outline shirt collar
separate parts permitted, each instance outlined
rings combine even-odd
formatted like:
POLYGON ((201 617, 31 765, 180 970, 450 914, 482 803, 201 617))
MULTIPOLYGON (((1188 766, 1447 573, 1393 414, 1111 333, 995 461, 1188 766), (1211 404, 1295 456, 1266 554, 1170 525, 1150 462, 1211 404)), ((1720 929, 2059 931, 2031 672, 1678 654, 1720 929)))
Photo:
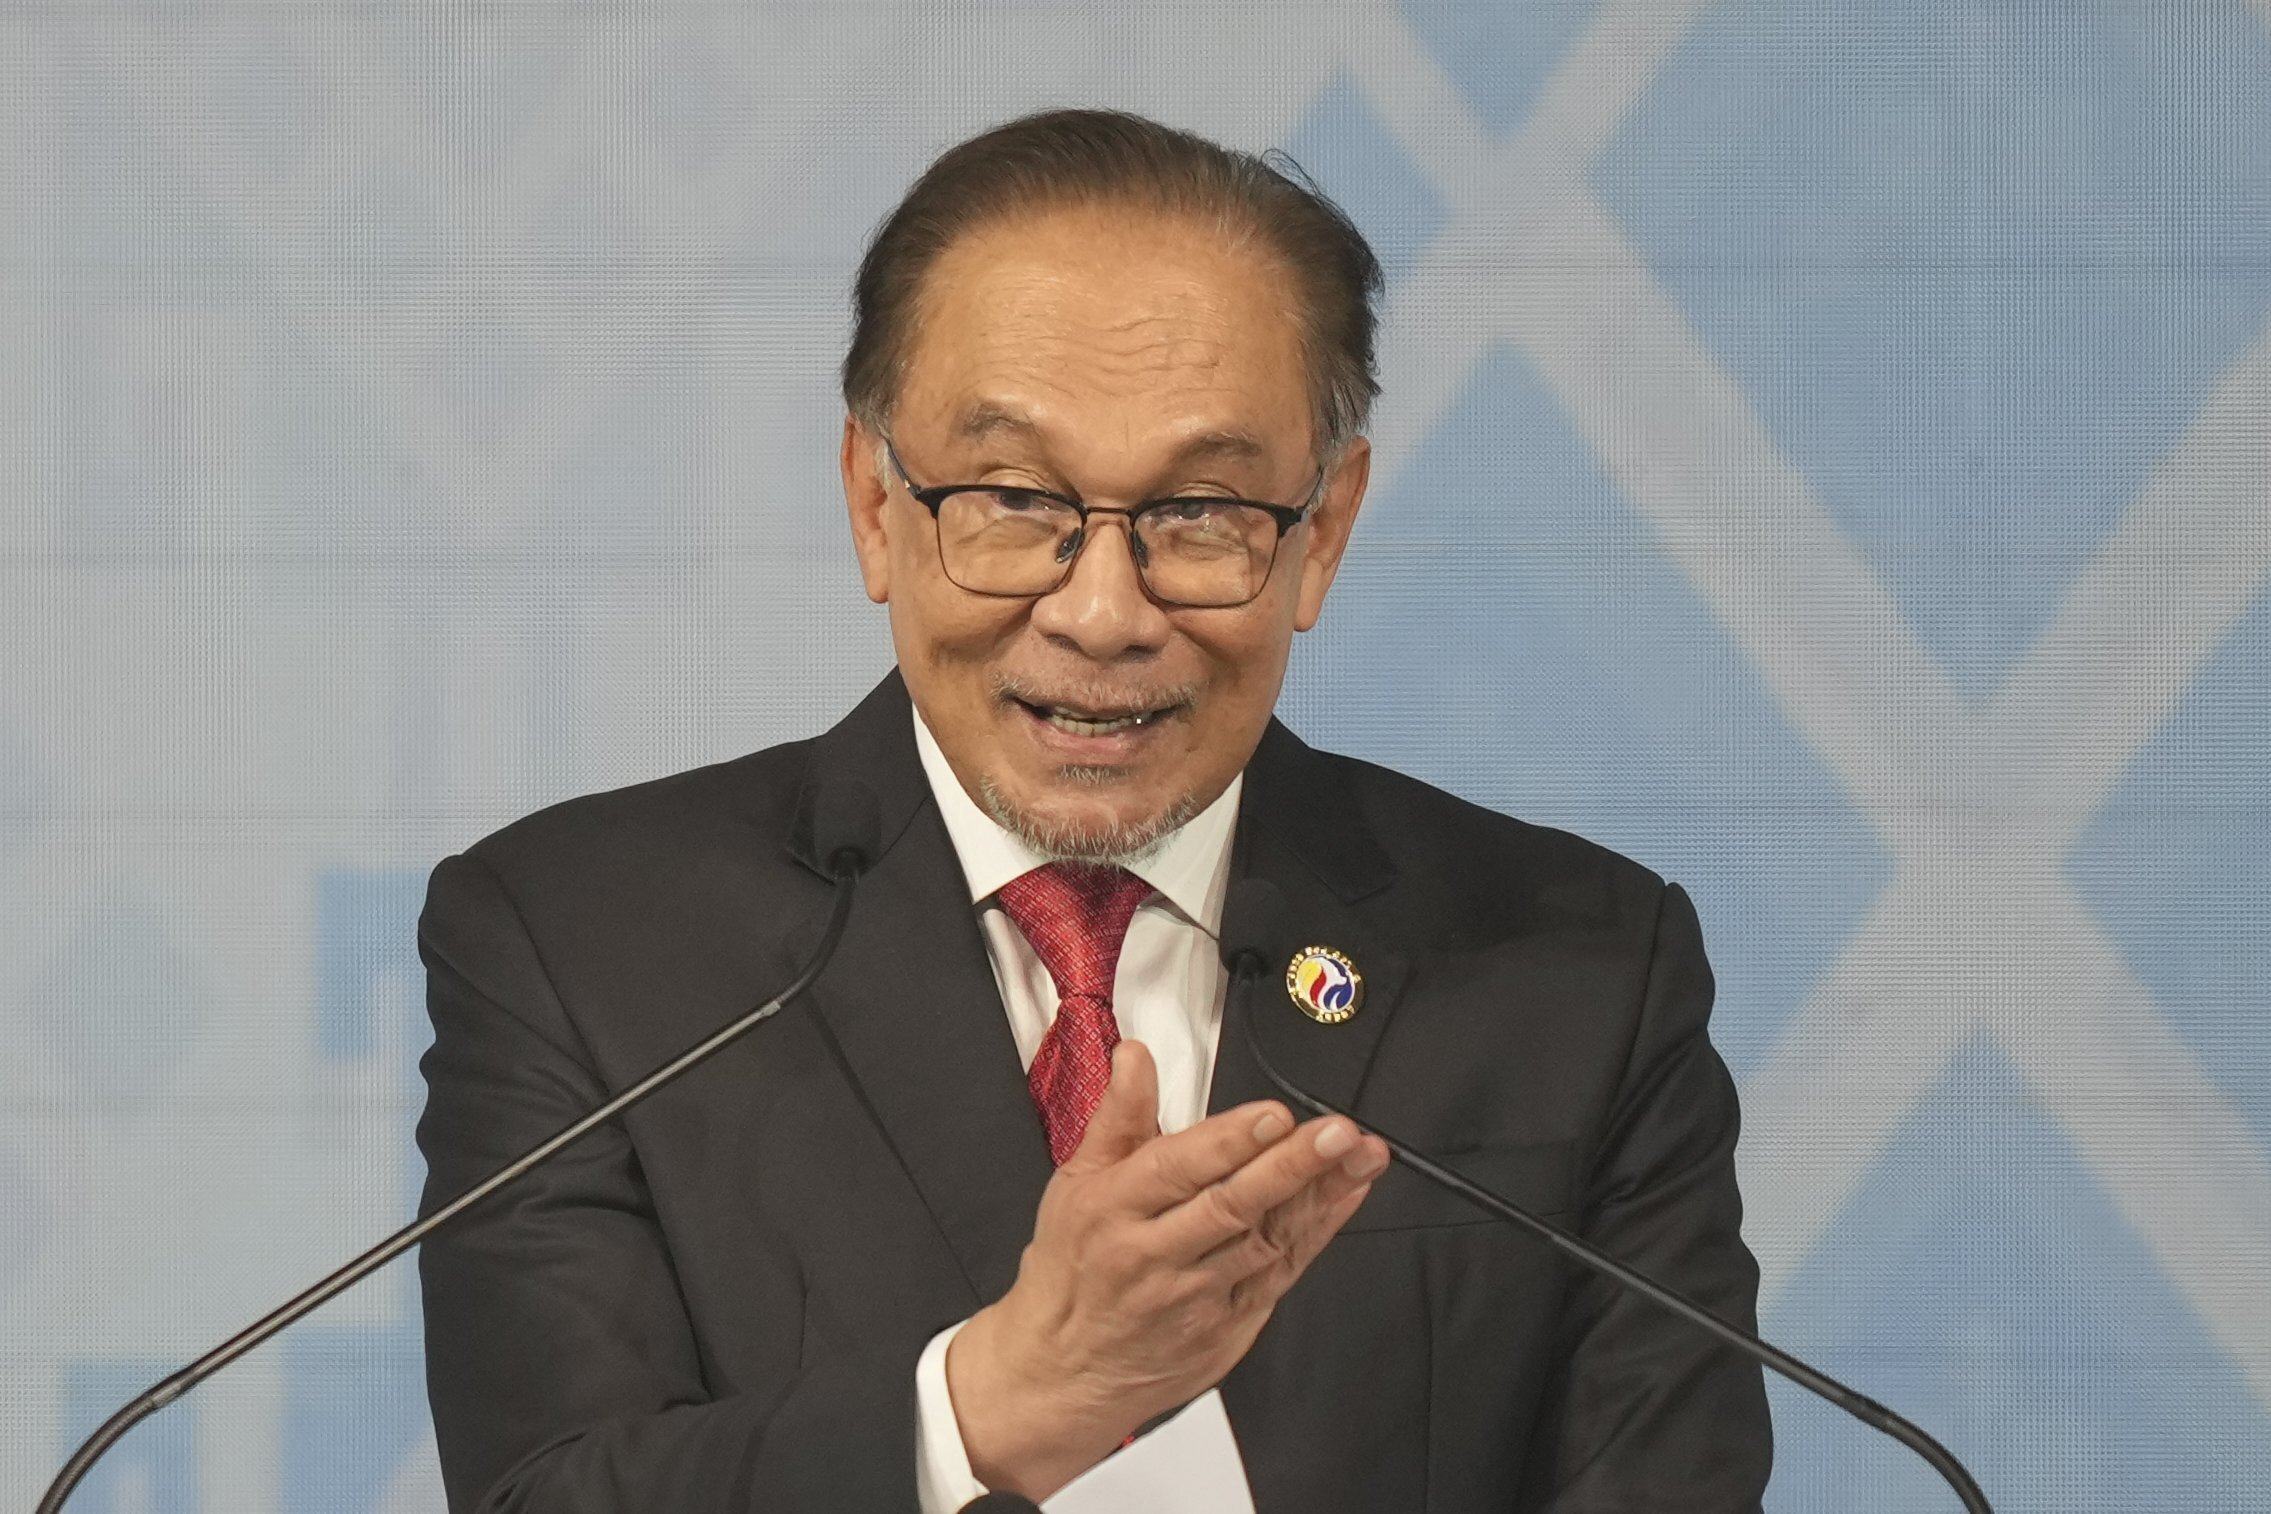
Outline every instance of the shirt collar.
MULTIPOLYGON (((1218 930, 1228 880, 1231 843, 1243 781, 1241 772, 1217 799, 1171 835, 1145 858, 1129 867, 1180 913, 1212 935, 1218 930)), ((973 904, 987 899, 1009 881, 1048 862, 983 811, 963 787, 917 709, 912 715, 921 763, 965 875, 973 904)))

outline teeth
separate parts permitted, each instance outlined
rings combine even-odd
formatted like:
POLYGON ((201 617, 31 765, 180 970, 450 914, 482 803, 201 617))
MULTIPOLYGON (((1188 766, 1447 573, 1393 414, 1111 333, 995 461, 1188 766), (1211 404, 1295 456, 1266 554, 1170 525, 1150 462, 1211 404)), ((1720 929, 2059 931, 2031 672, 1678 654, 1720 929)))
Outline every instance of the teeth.
POLYGON ((1052 708, 1046 711, 1046 718, 1056 727, 1069 733, 1090 736, 1107 734, 1148 724, 1154 717, 1155 712, 1145 712, 1106 719, 1092 719, 1080 717, 1059 709, 1052 708))

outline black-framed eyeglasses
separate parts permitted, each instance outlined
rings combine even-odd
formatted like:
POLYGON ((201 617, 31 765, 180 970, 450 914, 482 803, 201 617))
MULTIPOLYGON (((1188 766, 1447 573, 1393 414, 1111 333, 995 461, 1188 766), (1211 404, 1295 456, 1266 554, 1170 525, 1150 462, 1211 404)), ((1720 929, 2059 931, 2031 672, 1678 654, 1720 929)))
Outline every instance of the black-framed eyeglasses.
POLYGON ((1149 500, 1124 509, 1092 506, 1078 499, 1037 488, 992 484, 915 485, 887 437, 885 450, 911 496, 933 515, 942 565, 950 581, 970 592, 999 597, 1034 597, 1052 593, 1066 582, 1089 535, 1089 517, 1103 515, 1127 518, 1131 553, 1147 593, 1162 605, 1227 609, 1253 601, 1267 584, 1281 540, 1313 507, 1327 472, 1323 468, 1300 506, 1286 506, 1221 495, 1178 495, 1149 500))

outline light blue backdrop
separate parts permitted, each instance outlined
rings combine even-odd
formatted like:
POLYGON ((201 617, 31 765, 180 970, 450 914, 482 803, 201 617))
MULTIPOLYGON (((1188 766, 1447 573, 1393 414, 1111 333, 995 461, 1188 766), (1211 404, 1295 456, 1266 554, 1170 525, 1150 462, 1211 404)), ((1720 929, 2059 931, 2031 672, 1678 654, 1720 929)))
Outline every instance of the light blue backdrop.
MULTIPOLYGON (((1042 103, 1120 103, 1250 146, 1289 146, 1374 234, 1390 266, 1375 496, 1325 626, 1302 645, 1283 709, 1306 735, 1625 849, 1694 888, 1722 980, 1717 1038, 1744 1085, 1744 1174, 1770 1332, 1946 1434, 2009 1512, 2271 1507, 2271 601, 2271 7, 2258 0, 1522 0, 1522 4, 370 5, 86 1, 0 8, 0 1501, 21 1506, 95 1415, 401 1219, 420 1177, 409 1141, 424 1024, 410 928, 432 860, 530 807, 815 731, 886 665, 883 623, 856 591, 833 471, 845 284, 865 233, 932 152, 992 120, 1042 103)), ((438 1510, 406 1268, 137 1431, 77 1507, 222 1513, 438 1510)), ((1778 1393, 1777 1511, 1942 1509, 1928 1473, 1812 1402, 1778 1393)))

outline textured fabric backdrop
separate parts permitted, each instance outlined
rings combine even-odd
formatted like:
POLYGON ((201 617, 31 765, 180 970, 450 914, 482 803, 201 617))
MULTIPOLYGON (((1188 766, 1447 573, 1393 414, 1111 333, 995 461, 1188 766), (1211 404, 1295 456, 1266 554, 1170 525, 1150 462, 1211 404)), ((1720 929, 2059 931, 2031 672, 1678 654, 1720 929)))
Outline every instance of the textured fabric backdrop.
MULTIPOLYGON (((814 732, 887 665, 884 620, 858 593, 833 469, 848 277, 864 236, 930 154, 981 125, 1041 104, 1113 103, 1300 158, 1373 234, 1390 268, 1375 490, 1326 624, 1302 643, 1283 709, 1304 735, 1627 850, 1694 889, 1722 982, 1716 1034, 1745 1091, 1744 1175, 1770 1333, 1943 1432, 2008 1511, 2260 1509, 2271 1485, 2271 599, 2271 5, 2261 0, 1503 0, 1494 4, 7 3, 0 30, 0 1500, 18 1507, 97 1415, 409 1213, 423 1023, 411 926, 432 861, 531 807, 814 732)), ((227 1513, 438 1510, 410 1269, 400 1267, 136 1432, 75 1507, 227 1513)), ((1948 1508, 1920 1466, 1807 1398, 1777 1392, 1781 1514, 1948 1508)))

